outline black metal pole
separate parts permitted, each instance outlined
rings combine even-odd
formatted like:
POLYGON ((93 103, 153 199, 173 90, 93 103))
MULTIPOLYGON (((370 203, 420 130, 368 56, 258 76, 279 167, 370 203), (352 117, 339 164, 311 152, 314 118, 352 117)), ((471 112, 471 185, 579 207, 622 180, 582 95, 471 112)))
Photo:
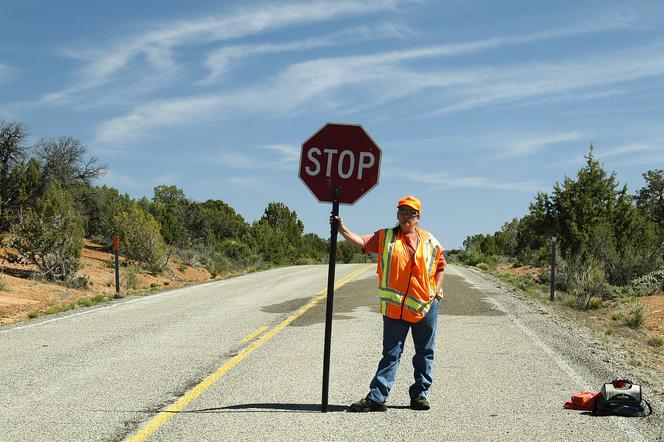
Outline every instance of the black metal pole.
POLYGON ((335 279, 336 251, 338 228, 338 223, 336 219, 339 212, 339 202, 341 187, 335 184, 333 192, 333 199, 331 231, 328 277, 325 330, 324 356, 323 367, 322 412, 326 414, 328 407, 329 375, 332 324, 333 308, 334 285, 335 279))
POLYGON ((115 278, 116 292, 114 298, 121 298, 120 289, 119 266, 119 237, 116 233, 114 236, 114 260, 115 278))
POLYGON ((551 245, 551 261, 550 266, 551 264, 550 277, 550 301, 552 302, 554 301, 555 279, 556 255, 556 237, 553 235, 551 245))

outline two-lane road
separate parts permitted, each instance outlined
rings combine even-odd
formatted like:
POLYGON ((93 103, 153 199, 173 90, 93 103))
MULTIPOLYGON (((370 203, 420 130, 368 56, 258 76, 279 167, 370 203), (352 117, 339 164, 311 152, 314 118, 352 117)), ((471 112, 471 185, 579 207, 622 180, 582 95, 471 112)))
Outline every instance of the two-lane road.
POLYGON ((502 292, 476 272, 450 265, 438 337, 438 349, 430 412, 410 411, 407 389, 412 377, 412 343, 408 341, 387 413, 347 414, 345 406, 363 396, 380 357, 382 323, 377 308, 375 268, 366 264, 337 266, 337 281, 346 284, 336 290, 328 414, 320 413, 325 304, 321 294, 326 286, 327 266, 288 267, 134 300, 0 330, 0 394, 4 402, 0 418, 0 440, 215 440, 552 440, 657 440, 663 435, 652 419, 597 418, 561 408, 572 393, 599 386, 611 372, 609 366, 585 357, 584 343, 559 328, 539 311, 502 292), (311 299, 322 300, 312 306, 311 299))

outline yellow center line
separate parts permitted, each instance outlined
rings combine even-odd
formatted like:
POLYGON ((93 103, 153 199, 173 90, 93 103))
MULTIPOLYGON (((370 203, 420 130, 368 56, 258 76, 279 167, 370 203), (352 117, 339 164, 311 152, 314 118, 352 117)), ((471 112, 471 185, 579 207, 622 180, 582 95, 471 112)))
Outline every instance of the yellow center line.
POLYGON ((261 334, 270 327, 268 325, 264 325, 253 332, 244 337, 240 342, 242 344, 246 343, 250 341, 261 334))
MULTIPOLYGON (((317 293, 311 301, 298 309, 289 317, 274 327, 221 366, 214 372, 165 409, 160 412, 143 427, 125 440, 132 442, 142 442, 152 435, 155 431, 174 417, 176 413, 183 411, 187 406, 249 355, 262 346, 299 317, 327 296, 327 287, 317 293)), ((335 285, 335 289, 339 288, 355 277, 376 265, 372 265, 355 271, 343 278, 335 285)))

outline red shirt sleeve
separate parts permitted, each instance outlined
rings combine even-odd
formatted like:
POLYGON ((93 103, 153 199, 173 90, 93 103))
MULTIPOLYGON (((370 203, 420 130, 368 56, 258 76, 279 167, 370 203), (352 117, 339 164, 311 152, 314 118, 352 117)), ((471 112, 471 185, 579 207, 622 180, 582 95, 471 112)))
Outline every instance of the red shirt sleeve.
POLYGON ((437 277, 439 273, 443 272, 445 268, 447 265, 446 260, 444 256, 444 251, 441 255, 440 259, 438 262, 435 274, 435 277, 437 277))

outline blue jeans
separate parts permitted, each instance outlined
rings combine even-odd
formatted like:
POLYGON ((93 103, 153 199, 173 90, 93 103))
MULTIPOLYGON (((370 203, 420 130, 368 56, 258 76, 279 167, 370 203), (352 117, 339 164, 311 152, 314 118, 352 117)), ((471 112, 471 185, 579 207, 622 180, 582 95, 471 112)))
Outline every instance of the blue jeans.
POLYGON ((409 329, 412 329, 412 336, 416 352, 412 360, 414 369, 414 382, 409 389, 411 399, 421 396, 428 397, 430 387, 432 383, 436 331, 439 311, 439 301, 435 300, 426 315, 420 322, 414 323, 393 319, 383 316, 384 325, 383 332, 383 356, 380 362, 375 376, 371 382, 368 397, 376 402, 383 404, 387 402, 388 395, 395 381, 397 371, 409 329))

